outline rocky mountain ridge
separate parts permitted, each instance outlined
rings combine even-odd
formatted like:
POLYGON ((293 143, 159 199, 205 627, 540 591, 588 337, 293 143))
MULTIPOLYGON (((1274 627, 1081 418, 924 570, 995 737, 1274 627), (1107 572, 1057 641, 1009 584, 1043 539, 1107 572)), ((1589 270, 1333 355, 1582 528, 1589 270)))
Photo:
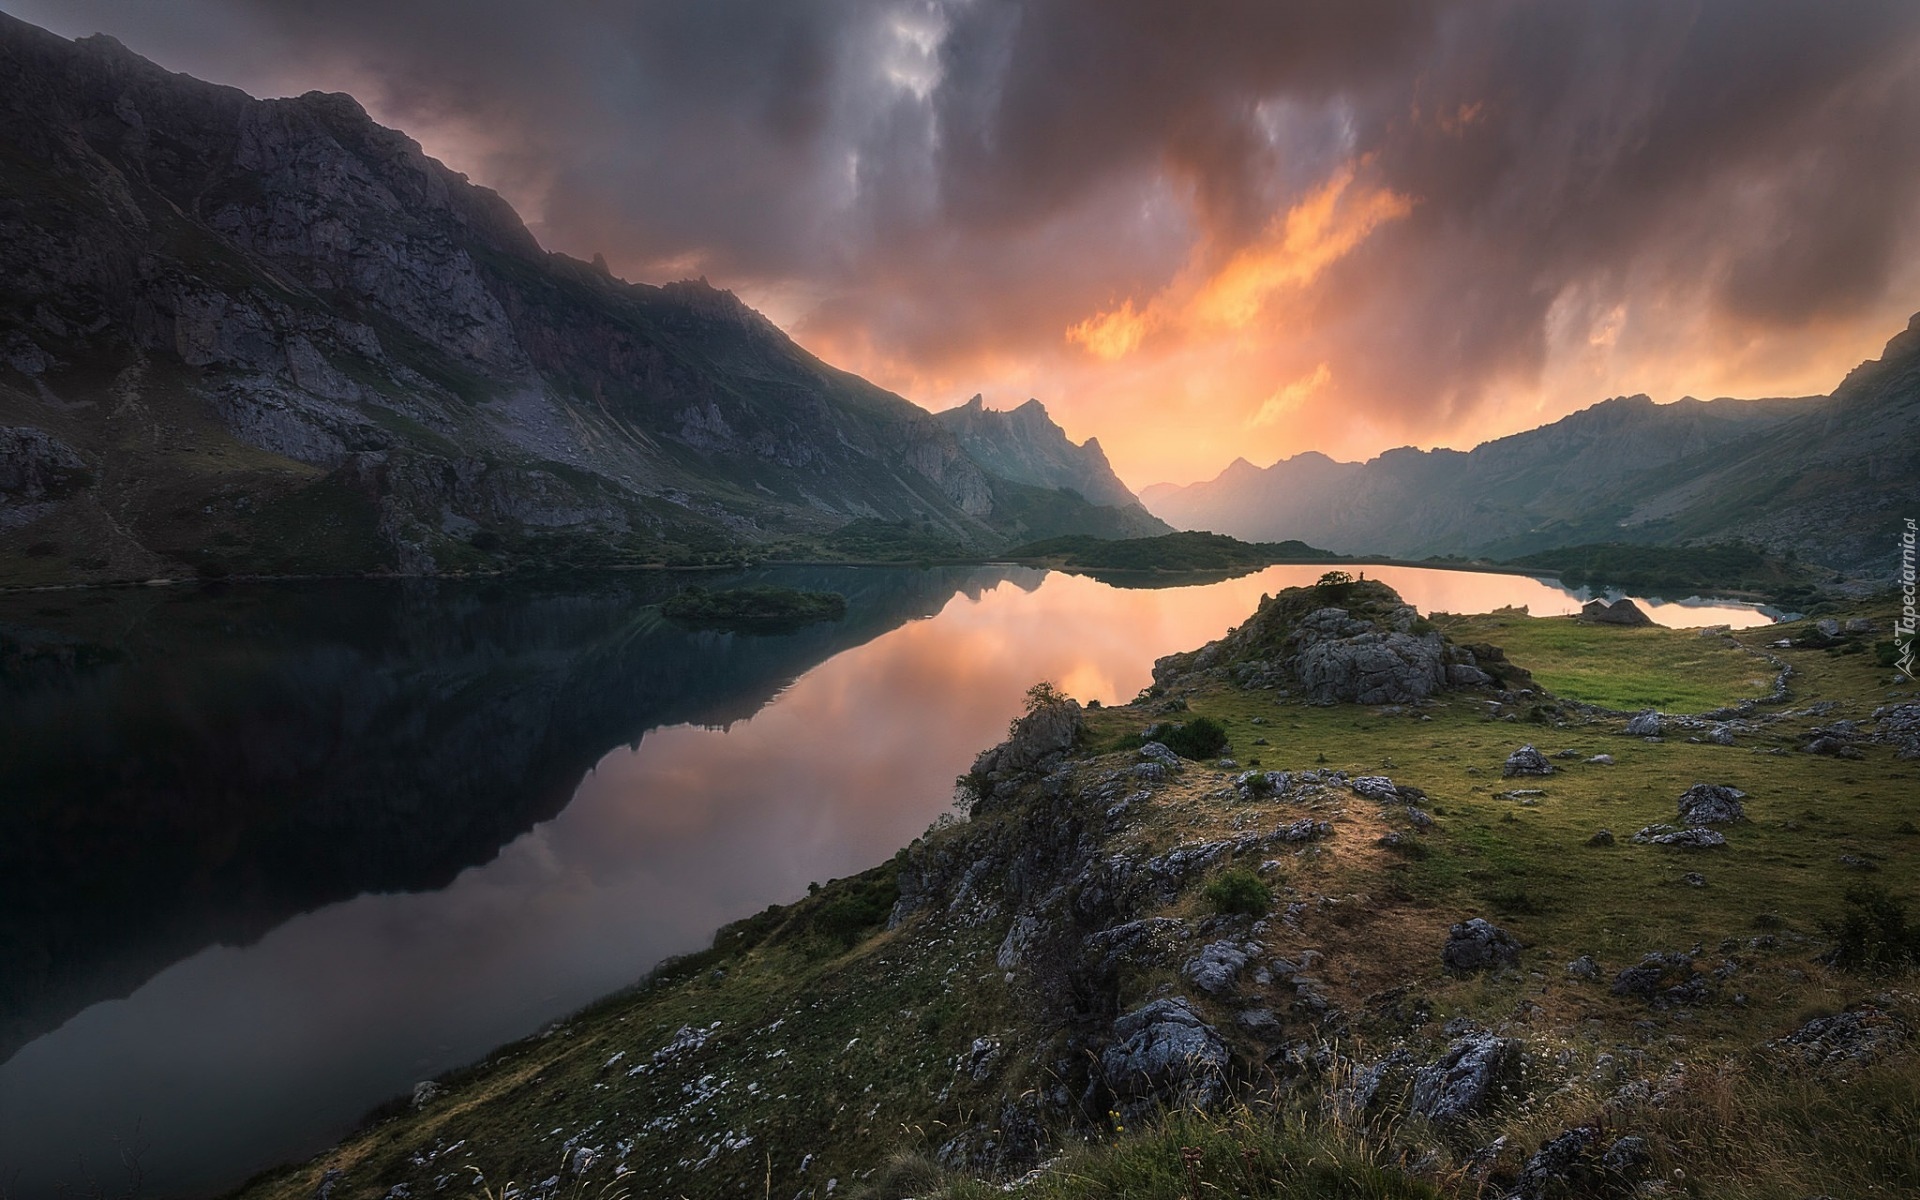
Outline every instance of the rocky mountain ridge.
POLYGON ((1123 507, 1140 503, 1137 498, 1114 473, 1096 437, 1074 444, 1050 417, 1043 403, 1034 398, 1008 411, 986 409, 983 396, 977 394, 965 403, 936 414, 938 421, 954 432, 964 450, 983 468, 1003 478, 1035 486, 1072 489, 1095 505, 1123 507))
POLYGON ((851 521, 885 522, 973 552, 1103 519, 1077 497, 1025 494, 979 467, 932 414, 808 354, 765 318, 704 280, 655 286, 623 283, 598 266, 544 251, 503 199, 430 158, 406 135, 376 125, 350 96, 319 94, 270 101, 168 72, 103 36, 71 42, 0 14, 0 256, 9 284, 0 309, 0 570, 14 583, 225 573, 448 572, 526 562, 695 562, 791 544, 807 552, 851 521))
POLYGON ((1893 521, 1920 501, 1920 482, 1895 465, 1920 460, 1920 337, 1912 324, 1889 342, 1881 358, 1856 368, 1831 396, 1792 399, 1655 402, 1643 395, 1608 400, 1540 428, 1485 443, 1469 451, 1396 449, 1363 463, 1342 463, 1311 452, 1261 468, 1239 459, 1213 480, 1184 487, 1158 485, 1141 493, 1149 509, 1181 528, 1205 528, 1249 539, 1296 537, 1341 552, 1417 557, 1457 554, 1509 557, 1555 546, 1621 540, 1661 543, 1741 539, 1840 569, 1891 570, 1886 544, 1893 521))

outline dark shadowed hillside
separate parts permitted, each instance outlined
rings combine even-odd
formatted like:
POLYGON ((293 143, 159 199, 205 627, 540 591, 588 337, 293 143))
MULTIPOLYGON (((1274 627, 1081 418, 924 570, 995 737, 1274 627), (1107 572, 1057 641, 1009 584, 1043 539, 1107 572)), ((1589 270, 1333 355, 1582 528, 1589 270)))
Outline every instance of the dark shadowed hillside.
POLYGON ((13 584, 202 573, 431 572, 506 565, 689 562, 787 546, 807 553, 850 520, 905 522, 974 553, 1038 533, 1079 532, 1089 519, 1078 497, 1022 497, 1016 513, 1001 512, 993 479, 928 412, 813 357, 733 295, 702 282, 630 285, 587 263, 543 251, 505 201, 426 156, 411 138, 373 123, 350 96, 321 94, 269 101, 165 71, 105 37, 67 41, 0 15, 0 403, 0 575, 13 584))

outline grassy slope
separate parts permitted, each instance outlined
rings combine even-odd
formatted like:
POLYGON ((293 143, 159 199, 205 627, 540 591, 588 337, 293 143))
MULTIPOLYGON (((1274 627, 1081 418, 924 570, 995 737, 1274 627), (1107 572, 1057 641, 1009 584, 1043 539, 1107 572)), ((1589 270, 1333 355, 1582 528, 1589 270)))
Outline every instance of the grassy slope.
POLYGON ((1441 628, 1458 643, 1490 642, 1506 649, 1510 658, 1527 666, 1541 685, 1555 694, 1610 708, 1626 710, 1649 708, 1678 713, 1702 712, 1769 693, 1776 668, 1723 637, 1703 637, 1694 631, 1656 627, 1613 627, 1583 624, 1568 618, 1532 619, 1515 615, 1493 614, 1443 618, 1441 628))
MULTIPOLYGON (((1336 836, 1281 868, 1284 899, 1322 897, 1296 934, 1277 926, 1264 938, 1278 955, 1319 949, 1325 995, 1354 1018, 1343 1046, 1362 1055, 1409 1031, 1380 1015, 1383 995, 1429 1007, 1428 1056, 1441 1023, 1460 1015, 1524 1034, 1546 1077, 1466 1141, 1451 1143, 1412 1118, 1366 1127, 1299 1106, 1299 1096, 1255 1091, 1244 1109, 1096 1136, 1019 1193, 1045 1198, 1186 1195, 1178 1148, 1201 1147, 1205 1195, 1475 1196, 1466 1153, 1501 1131, 1512 1140, 1495 1166, 1510 1173, 1541 1140, 1587 1119, 1649 1136, 1673 1195, 1764 1197, 1894 1194, 1919 1171, 1920 1063, 1913 1053, 1835 1079, 1768 1066, 1750 1047, 1884 987, 1818 966, 1819 926, 1858 876, 1839 856, 1863 857, 1900 898, 1920 901, 1920 768, 1875 745, 1860 762, 1817 758, 1791 749, 1812 718, 1794 718, 1731 747, 1624 737, 1618 719, 1576 723, 1493 720, 1480 697, 1452 697, 1419 713, 1278 705, 1269 693, 1214 690, 1190 697, 1191 708, 1225 723, 1243 764, 1381 771, 1429 791, 1439 827, 1413 856, 1380 848, 1381 811, 1352 797, 1323 807, 1336 836), (1662 1011, 1608 993, 1604 979, 1648 952, 1700 945, 1738 967, 1709 1005, 1662 1011), (1731 849, 1700 855, 1629 843, 1634 828, 1672 817, 1678 792, 1703 779, 1746 789, 1750 821, 1727 830, 1731 849), (1437 950, 1448 924, 1474 914, 1493 917, 1527 944, 1522 973, 1454 980, 1438 971, 1437 950), (1507 800, 1499 764, 1520 742, 1615 756, 1613 767, 1564 761, 1536 798, 1507 800), (1672 1062, 1686 1070, 1663 1100, 1601 1107, 1625 1076, 1659 1079, 1672 1062), (1560 964, 1591 953, 1608 973, 1599 983, 1567 978, 1560 964), (1622 836, 1612 848, 1585 845, 1601 825, 1622 836), (1432 1154, 1413 1176, 1395 1165, 1432 1154)), ((925 1153, 1037 1079, 1017 1056, 984 1084, 962 1069, 972 1038, 993 1032, 1013 1047, 1032 1037, 992 956, 1003 925, 928 924, 822 938, 822 912, 885 887, 885 868, 721 932, 713 950, 536 1038, 496 1053, 416 1114, 397 1109, 322 1157, 258 1181, 248 1195, 308 1198, 327 1168, 346 1170, 333 1197, 383 1196, 395 1182, 456 1195, 506 1183, 559 1177, 571 1194, 598 1194, 616 1158, 635 1170, 617 1189, 637 1195, 823 1195, 830 1176, 842 1195, 988 1195, 988 1188, 932 1169, 925 1153), (685 1025, 720 1023, 703 1049, 641 1076, 628 1076, 685 1025), (576 1183, 560 1169, 565 1150, 600 1145, 607 1156, 576 1183)), ((1732 702, 1746 690, 1745 653, 1685 632, 1616 630, 1513 618, 1499 630, 1516 659, 1576 699, 1607 703, 1648 687, 1674 707, 1732 702), (1605 671, 1572 669, 1601 637, 1622 686, 1605 671)), ((1226 773, 1196 768, 1156 795, 1117 842, 1146 851, 1300 815, 1299 807, 1221 799, 1226 773)), ((1884 699, 1887 673, 1865 657, 1792 650, 1795 704, 1831 699, 1834 717, 1864 718, 1884 699)), ((1151 718, 1131 707, 1090 713, 1093 754, 1118 743, 1151 718)), ((1125 1004, 1174 979, 1171 967, 1125 982, 1125 1004)), ((966 824, 929 834, 930 843, 958 849, 972 833, 966 824)), ((1201 916, 1197 887, 1174 902, 1169 915, 1201 916)), ((1914 998, 1898 991, 1881 1002, 1920 1018, 1914 998)), ((1773 628, 1737 635, 1750 648, 1779 636, 1773 628)), ((1230 1010, 1210 1010, 1224 1034, 1236 1038, 1230 1010)))

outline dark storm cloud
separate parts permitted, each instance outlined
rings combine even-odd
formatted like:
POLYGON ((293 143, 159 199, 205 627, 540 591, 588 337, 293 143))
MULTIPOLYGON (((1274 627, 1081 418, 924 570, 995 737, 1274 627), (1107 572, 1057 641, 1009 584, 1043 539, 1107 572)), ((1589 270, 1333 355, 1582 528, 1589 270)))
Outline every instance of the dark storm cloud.
MULTIPOLYGON (((264 90, 353 86, 376 112, 520 203, 548 243, 643 275, 694 269, 765 294, 798 296, 787 316, 808 339, 895 383, 966 381, 969 363, 1011 360, 1081 372, 1062 391, 1099 386, 1063 331, 1126 300, 1141 305, 1272 240, 1277 219, 1347 171, 1356 197, 1394 197, 1407 205, 1266 312, 1268 391, 1324 362, 1339 398, 1407 437, 1463 428, 1495 382, 1538 374, 1552 352, 1555 324, 1650 305, 1723 330, 1807 330, 1887 308, 1891 290, 1912 282, 1920 176, 1920 6, 1909 0, 1318 0, 1156 0, 339 0, 323 6, 284 0, 28 0, 12 10, 71 34, 104 28, 169 65, 264 90)), ((1192 339, 1165 320, 1141 355, 1192 339)))

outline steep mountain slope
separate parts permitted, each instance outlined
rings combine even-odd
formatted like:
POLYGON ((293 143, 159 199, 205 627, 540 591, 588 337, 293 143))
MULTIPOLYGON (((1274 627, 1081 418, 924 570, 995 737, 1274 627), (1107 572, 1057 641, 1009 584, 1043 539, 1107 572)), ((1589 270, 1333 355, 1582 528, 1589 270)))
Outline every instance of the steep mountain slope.
POLYGON ((1077 444, 1070 440, 1038 400, 1032 399, 1010 411, 988 410, 979 394, 965 403, 935 415, 955 436, 967 456, 993 476, 1017 487, 996 489, 996 515, 1018 512, 1021 498, 1033 503, 1046 493, 1066 493, 1084 499, 1091 508, 1068 515, 1057 500, 1049 500, 1038 519, 1025 522, 1032 537, 1084 533, 1113 538, 1156 536, 1172 529, 1143 508, 1137 498, 1114 473, 1096 438, 1077 444))
POLYGON ((1896 568, 1900 521, 1920 513, 1920 313, 1887 343, 1882 355, 1851 372, 1827 402, 1766 433, 1649 473, 1639 481, 1637 501, 1621 522, 1633 534, 1668 540, 1734 536, 1774 550, 1793 550, 1812 561, 1884 575, 1896 568))
POLYGON ((1074 444, 1051 418, 1039 400, 1032 399, 1009 411, 988 410, 979 394, 963 404, 936 414, 938 420, 954 433, 969 456, 988 471, 1015 482, 1049 488, 1071 488, 1095 505, 1122 506, 1138 503, 1136 497, 1114 473, 1096 438, 1074 444))
POLYGON ((1156 514, 1183 528, 1204 528, 1254 540, 1295 537, 1342 552, 1372 552, 1409 556, 1482 551, 1495 546, 1511 551, 1621 536, 1619 525, 1639 498, 1649 471, 1671 469, 1752 439, 1829 403, 1817 400, 1689 400, 1658 406, 1645 395, 1612 399, 1540 428, 1482 444, 1471 451, 1396 449, 1366 463, 1339 463, 1319 453, 1304 453, 1262 469, 1239 459, 1216 479, 1186 488, 1148 488, 1144 499, 1156 514))
POLYGON ((373 123, 349 96, 316 94, 270 101, 167 72, 102 36, 70 42, 0 14, 0 257, 8 283, 0 303, 0 575, 14 584, 200 572, 446 571, 507 561, 689 560, 826 532, 855 518, 916 522, 967 548, 996 547, 993 482, 928 412, 811 356, 737 299, 700 281, 656 287, 625 284, 595 266, 542 250, 503 199, 424 155, 416 142, 373 123))

